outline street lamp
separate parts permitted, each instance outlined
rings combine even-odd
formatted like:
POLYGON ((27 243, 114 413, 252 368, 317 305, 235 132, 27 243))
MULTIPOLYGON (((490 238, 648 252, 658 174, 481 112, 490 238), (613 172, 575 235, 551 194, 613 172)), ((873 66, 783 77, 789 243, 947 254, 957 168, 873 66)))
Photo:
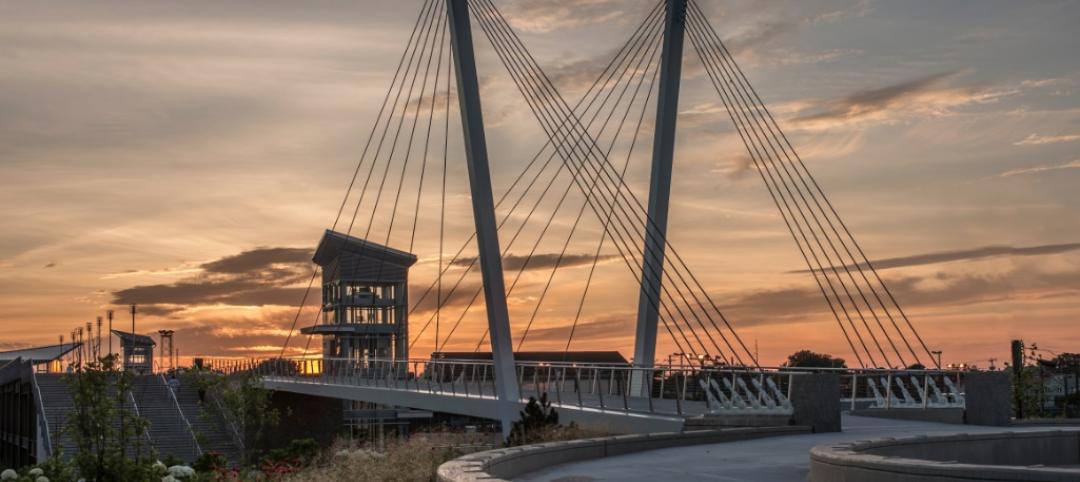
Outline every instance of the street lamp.
POLYGON ((941 362, 942 358, 942 351, 940 350, 931 351, 931 353, 936 357, 937 361, 937 367, 940 369, 942 366, 941 362))

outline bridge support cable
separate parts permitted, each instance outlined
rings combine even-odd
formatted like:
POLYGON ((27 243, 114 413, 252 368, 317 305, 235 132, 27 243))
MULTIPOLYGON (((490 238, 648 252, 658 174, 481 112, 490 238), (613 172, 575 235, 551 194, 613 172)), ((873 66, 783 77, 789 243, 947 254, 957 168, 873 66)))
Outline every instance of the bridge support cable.
MULTIPOLYGON (((412 99, 426 58, 430 59, 436 50, 437 36, 432 34, 435 28, 446 27, 444 5, 438 0, 430 0, 430 7, 420 15, 424 20, 421 36, 417 36, 418 51, 415 47, 409 55, 406 70, 393 101, 389 115, 376 144, 374 154, 345 235, 351 235, 358 215, 365 199, 388 137, 391 139, 385 161, 372 204, 371 211, 362 239, 369 239, 371 235, 393 161, 412 99), (391 130, 395 131, 393 136, 388 136, 391 130), (407 92, 404 84, 408 84, 407 92), (402 94, 405 94, 403 103, 402 94), (398 113, 399 102, 401 107, 398 113), (395 117, 397 121, 394 126, 395 117)), ((308 335, 305 354, 314 336, 314 331, 308 335)), ((339 268, 335 266, 331 271, 329 278, 335 277, 339 268)), ((424 72, 425 80, 430 69, 429 63, 424 72)), ((411 138, 407 150, 411 151, 411 138)), ((391 231, 393 219, 390 219, 391 231)), ((396 199, 401 195, 395 194, 396 199)))
MULTIPOLYGON (((518 343, 518 350, 520 351, 538 314, 560 266, 566 254, 573 236, 588 207, 587 203, 582 203, 569 234, 563 244, 554 266, 546 282, 518 343)), ((641 105, 641 112, 632 131, 632 138, 619 177, 624 177, 629 166, 652 94, 653 88, 659 73, 659 69, 654 69, 653 74, 645 91, 646 95, 641 105)), ((636 97, 647 75, 643 75, 636 88, 634 97, 623 115, 615 135, 609 144, 606 154, 609 158, 616 144, 623 125, 627 121, 636 97)), ((589 278, 580 298, 579 307, 583 305, 591 280, 591 276, 599 259, 606 236, 606 232, 602 232, 600 241, 592 260, 589 278)), ((586 197, 591 197, 596 185, 594 181, 586 197)), ((574 327, 578 319, 576 315, 574 327)))
MULTIPOLYGON (((628 208, 617 201, 629 199, 634 205, 629 211, 637 216, 637 222, 648 222, 647 216, 641 203, 632 194, 622 180, 617 180, 618 174, 602 155, 595 141, 585 129, 583 133, 592 141, 590 150, 586 151, 585 158, 589 165, 599 170, 609 179, 616 177, 614 183, 617 187, 614 198, 620 214, 625 217, 628 208)), ((686 284, 682 271, 686 271, 687 276, 697 285, 698 290, 688 289, 696 304, 690 306, 692 311, 693 306, 704 306, 704 302, 697 297, 699 292, 728 328, 737 342, 750 359, 755 359, 753 355, 734 331, 730 324, 709 297, 695 277, 688 269, 678 253, 670 243, 665 241, 667 248, 681 266, 681 270, 676 270, 675 274, 678 279, 686 284)), ((493 11, 499 16, 500 24, 504 30, 508 32, 528 60, 529 66, 544 83, 540 88, 546 90, 546 94, 550 96, 555 107, 564 107, 565 103, 557 91, 529 53, 521 44, 520 40, 490 2, 488 2, 489 9, 493 11)), ((631 237, 636 235, 640 236, 644 230, 647 235, 651 230, 636 229, 627 234, 631 237)), ((621 217, 615 216, 618 227, 625 228, 624 222, 621 217)), ((715 322, 706 310, 704 314, 715 327, 715 322)), ((567 156, 566 162, 579 161, 582 158, 571 158, 567 156)), ((685 302, 685 295, 682 289, 676 291, 685 302)), ((607 214, 602 214, 594 209, 598 216, 607 218, 607 214)), ((537 114, 539 120, 543 123, 544 119, 541 114, 537 114)), ((719 335, 727 342, 726 337, 720 330, 719 335)), ((641 247, 640 243, 632 243, 637 247, 641 247)), ((609 184, 605 186, 610 190, 613 187, 609 184)), ((561 117, 562 113, 554 114, 554 116, 561 117)), ((733 348, 733 352, 738 356, 738 351, 733 348)), ((574 127, 580 128, 579 121, 574 127)), ((548 111, 543 114, 552 115, 548 111)), ((527 93, 523 89, 523 94, 527 93)), ((665 289, 666 293, 671 294, 665 289)))
MULTIPOLYGON (((727 108, 732 121, 736 125, 736 129, 746 146, 748 154, 756 166, 760 165, 757 151, 746 138, 742 126, 742 119, 735 114, 736 110, 728 105, 727 92, 721 87, 721 83, 712 78, 713 74, 713 68, 712 64, 703 60, 706 70, 727 108)), ((765 171, 758 166, 758 171, 766 185, 768 191, 793 237, 800 252, 807 264, 813 267, 803 243, 792 226, 786 205, 782 205, 778 196, 769 180, 765 178, 765 171)), ((866 366, 861 355, 852 342, 831 297, 826 292, 825 286, 819 278, 820 271, 812 270, 813 275, 820 289, 856 358, 861 366, 866 366)), ((848 312, 843 308, 842 301, 836 293, 830 282, 830 288, 837 300, 853 332, 859 336, 859 341, 871 363, 876 365, 870 352, 858 331, 848 312)), ((696 51, 702 52, 693 33, 690 37, 696 51)), ((805 234, 800 232, 803 238, 806 238, 805 234)))
MULTIPOLYGON (((620 72, 619 79, 626 75, 627 71, 634 62, 640 62, 638 55, 643 51, 641 47, 648 44, 647 39, 650 35, 642 35, 622 49, 627 52, 625 56, 620 52, 605 71, 605 75, 610 70, 610 74, 606 80, 612 78, 616 72, 620 72), (631 49, 625 49, 628 45, 631 49)), ((513 243, 518 237, 532 215, 543 200, 555 180, 553 177, 545 187, 544 190, 530 209, 530 213, 520 225, 511 240, 507 245, 504 251, 504 255, 508 254, 513 243)), ((604 92, 603 90, 595 90, 600 83, 600 79, 598 79, 578 104, 575 108, 585 104, 583 111, 589 111, 604 92)), ((454 291, 464 278, 470 269, 476 264, 473 260, 458 279, 451 291, 447 296, 451 296, 454 291)), ((502 223, 506 222, 516 209, 523 197, 519 197, 516 203, 503 218, 502 223)), ((594 113, 593 120, 598 118, 604 105, 610 98, 610 96, 604 96, 604 102, 601 103, 601 107, 594 113)), ((554 140, 550 138, 534 159, 538 158, 544 153, 548 146, 552 146, 554 140)), ((553 161, 556 153, 552 152, 545 164, 553 161)), ((558 163, 560 169, 568 167, 561 163, 558 163)), ((455 259, 451 260, 452 265, 459 255, 455 255, 455 259)), ((646 30, 639 30, 640 33, 647 34, 646 30)), ((457 253, 459 254, 463 251, 464 247, 457 253)), ((644 21, 642 27, 647 26, 644 21)), ((601 79, 605 79, 602 74, 601 79)))
POLYGON ((825 264, 813 265, 804 257, 816 280, 819 274, 827 279, 835 279, 848 296, 848 301, 856 311, 887 365, 891 365, 889 357, 877 342, 875 332, 860 313, 860 306, 848 290, 846 281, 850 281, 862 303, 874 320, 880 333, 902 365, 906 365, 904 353, 896 344, 877 311, 878 306, 916 363, 923 362, 892 313, 895 309, 926 354, 931 355, 922 339, 839 216, 830 202, 766 107, 697 5, 691 0, 690 34, 700 44, 699 57, 712 63, 710 76, 719 89, 724 87, 730 96, 725 102, 734 119, 739 116, 746 122, 739 131, 745 142, 767 155, 760 158, 759 173, 764 168, 777 188, 781 185, 797 209, 803 222, 816 240, 819 250, 826 259, 825 264), (877 283, 872 283, 865 271, 868 267, 877 283), (861 261, 855 257, 853 250, 862 257, 861 261), (818 231, 826 242, 818 240, 818 231), (886 302, 877 287, 884 291, 886 302), (867 298, 867 291, 876 303, 867 298))
MULTIPOLYGON (((552 115, 548 112, 537 112, 534 109, 534 111, 543 124, 546 120, 545 117, 549 117, 552 115)), ((624 233, 618 229, 614 231, 616 235, 612 238, 618 240, 625 235, 633 236, 633 232, 624 233)), ((535 75, 539 76, 542 80, 544 76, 542 72, 535 68, 535 62, 530 59, 530 63, 529 67, 533 69, 537 72, 535 75)), ((625 228, 625 225, 621 218, 615 217, 617 221, 618 226, 615 227, 619 228, 625 228)), ((522 88, 523 93, 528 97, 526 98, 531 100, 532 96, 531 96, 529 91, 522 88)), ((554 92, 554 88, 550 84, 544 85, 550 92, 554 92)), ((567 159, 567 161, 580 160, 580 158, 573 159, 569 156, 564 155, 567 159)), ((635 243, 631 243, 636 247, 640 249, 640 244, 635 243)), ((606 219, 609 217, 605 215, 601 215, 601 217, 606 219)), ((503 27, 509 31, 508 26, 507 28, 503 23, 503 27)), ((629 267, 632 271, 636 268, 633 267, 629 267)), ((553 98, 558 98, 558 96, 554 94, 553 98)), ((595 209, 595 205, 593 205, 595 211, 599 212, 599 210, 595 209)), ((524 55, 529 55, 526 51, 524 55)), ((609 223, 609 233, 611 232, 609 223)), ((677 323, 676 325, 677 329, 679 326, 677 323)), ((594 146, 595 148, 595 141, 593 141, 594 146)), ((581 188, 580 183, 578 188, 581 188)), ((584 192, 585 190, 583 187, 582 189, 584 192)), ((707 352, 710 350, 703 350, 707 352)), ((587 162, 586 165, 590 165, 587 162)), ((512 70, 512 74, 514 73, 512 70)), ((634 248, 630 248, 631 250, 634 248)))
MULTIPOLYGON (((590 127, 598 116, 601 114, 603 107, 607 102, 607 100, 611 98, 611 93, 618 89, 619 85, 621 85, 621 80, 620 80, 615 82, 615 83, 611 90, 609 90, 607 95, 605 95, 605 100, 601 103, 601 107, 593 114, 593 118, 589 122, 590 127)), ((655 58, 656 49, 652 48, 652 53, 647 56, 642 57, 637 61, 638 65, 632 70, 636 71, 640 70, 642 61, 648 58, 655 58)), ((628 83, 622 86, 623 87, 619 96, 615 103, 615 107, 621 104, 621 99, 625 97, 625 94, 630 84, 628 83)), ((601 132, 606 131, 611 119, 615 113, 614 109, 607 116, 604 123, 601 127, 601 132)), ((617 141, 617 136, 622 130, 622 126, 626 123, 621 121, 619 128, 616 131, 616 139, 613 140, 613 142, 617 141)), ((635 90, 640 93, 640 86, 644 79, 642 75, 638 81, 638 86, 635 90)), ((528 261, 535 252, 536 245, 534 245, 534 249, 530 252, 530 256, 526 260, 526 264, 528 261)), ((625 78, 627 71, 624 69, 623 73, 618 77, 620 79, 625 78)), ((572 189, 572 185, 568 185, 566 191, 563 196, 572 189)), ((495 38, 490 39, 497 44, 501 46, 501 43, 495 38)), ((630 81, 633 80, 635 76, 631 74, 631 76, 626 78, 630 81)), ((486 24, 481 16, 481 25, 485 26, 486 24)), ((636 94, 628 106, 633 104, 636 97, 636 94)), ((559 139, 556 141, 560 144, 565 140, 559 139)), ((632 63, 627 65, 627 69, 633 65, 632 63)), ((610 83, 609 79, 605 79, 605 83, 610 83)), ((515 278, 515 286, 517 281, 518 278, 515 278)), ((518 275, 520 276, 521 272, 520 269, 518 275)), ((626 115, 623 115, 624 119, 625 120, 626 115)), ((513 286, 511 286, 511 290, 513 290, 513 286)), ((657 31, 657 36, 659 33, 657 31)), ((571 233, 572 236, 573 229, 571 233)), ((580 166, 578 169, 580 170, 580 166)), ((478 342, 478 346, 480 345, 478 342)), ((480 9, 476 10, 479 11, 480 9)))
MULTIPOLYGON (((748 138, 755 133, 747 131, 750 120, 745 116, 746 112, 739 107, 730 105, 732 100, 725 84, 721 83, 718 91, 723 92, 722 97, 730 112, 735 114, 733 119, 753 161, 769 190, 801 253, 809 251, 813 261, 808 263, 814 271, 815 280, 820 273, 839 308, 857 335, 867 357, 873 366, 880 366, 863 339, 863 333, 868 334, 884 359, 888 358, 855 303, 846 284, 841 280, 834 281, 823 268, 833 263, 806 218, 805 212, 797 207, 792 207, 794 200, 789 186, 783 186, 787 191, 787 198, 777 182, 776 175, 761 147, 748 138), (866 328, 867 332, 859 331, 849 309, 854 309, 866 328), (845 292, 850 305, 845 305, 844 298, 838 290, 845 292), (796 209, 803 218, 801 224, 796 214, 796 209), (826 261, 822 262, 819 256, 819 250, 826 261), (814 241, 818 242, 818 250, 814 250, 814 241)), ((826 293, 826 300, 833 303, 826 293)))
MULTIPOLYGON (((334 219, 331 229, 336 230, 353 191, 358 177, 361 171, 376 133, 381 125, 389 122, 389 116, 384 120, 383 115, 388 113, 386 108, 392 95, 396 91, 400 94, 400 88, 404 84, 408 69, 402 70, 406 63, 406 58, 410 59, 409 64, 411 69, 411 59, 419 43, 420 35, 431 25, 424 20, 433 18, 430 14, 438 0, 426 0, 423 5, 414 24, 412 31, 400 58, 390 85, 387 89, 377 115, 347 187, 341 203, 334 219)), ((308 283, 303 297, 280 353, 278 357, 284 357, 287 348, 308 300, 315 280, 318 276, 320 270, 316 267, 311 278, 308 283)), ((352 222, 348 228, 351 233, 352 222)))
MULTIPOLYGON (((522 348, 523 344, 526 339, 551 286, 555 275, 559 268, 569 246, 570 242, 578 227, 588 205, 587 202, 582 204, 571 227, 570 231, 562 245, 560 252, 536 303, 518 343, 518 351, 522 348)), ((609 156, 617 143, 625 125, 634 104, 642 91, 642 87, 646 78, 649 77, 648 72, 648 65, 652 64, 656 57, 657 48, 653 47, 651 52, 646 56, 641 58, 641 60, 649 59, 648 64, 644 68, 643 74, 639 76, 633 93, 627 107, 623 113, 607 149, 607 153, 609 156)), ((654 68, 649 85, 644 91, 646 95, 645 99, 642 103, 641 113, 638 117, 637 123, 633 131, 633 138, 621 175, 624 175, 629 163, 630 158, 633 152, 633 147, 636 143, 639 134, 644 113, 648 105, 658 72, 654 68)), ((613 108, 605 120, 604 124, 599 128, 600 137, 607 130, 607 126, 611 119, 618 111, 613 108)), ((596 186, 596 180, 595 178, 590 181, 590 186, 588 191, 585 195, 586 199, 591 198, 596 186)), ((616 108, 621 103, 621 100, 630 84, 628 81, 623 87, 615 104, 616 108)), ((575 325, 580 313, 580 307, 588 288, 588 282, 586 288, 583 292, 579 306, 579 312, 575 320, 575 325)), ((593 258, 593 269, 595 269, 595 264, 598 260, 601 248, 599 246, 597 252, 593 258)), ((535 252, 537 244, 526 259, 526 265, 535 252)), ((634 69, 636 71, 642 71, 641 61, 634 69)), ((492 42, 498 42, 495 36, 499 34, 495 33, 491 37, 492 42)), ((665 326, 670 334, 674 337, 674 333, 671 331, 670 326, 665 326)), ((682 349, 682 345, 677 338, 673 340, 682 349)), ((602 233, 602 239, 606 238, 606 233, 602 233)), ((593 123, 590 118, 589 127, 593 123)), ((627 80, 632 81, 633 75, 627 80)), ((615 91, 614 87, 609 93, 615 91)), ((574 142, 580 142, 580 138, 578 140, 574 142)), ((573 188, 568 186, 568 190, 573 188)), ((580 165, 578 169, 580 173, 580 165)))
MULTIPOLYGON (((737 72, 742 83, 753 96, 761 111, 767 116, 769 125, 775 128, 790 155, 788 159, 795 167, 797 171, 801 169, 831 214, 844 233, 845 237, 858 254, 862 261, 857 261, 845 242, 844 247, 853 263, 867 283, 871 284, 862 268, 868 268, 876 281, 904 322, 908 329, 913 335, 925 354, 936 363, 936 359, 887 286, 863 251, 861 247, 839 215, 835 208, 803 161, 766 106, 730 53, 722 42, 716 43, 726 55, 737 72), (794 156, 794 163, 790 160, 794 156)), ((917 363, 921 363, 920 357, 904 337, 904 341, 917 363)), ((889 318, 898 332, 902 331, 890 313, 889 318)), ((886 307, 886 313, 889 314, 887 305, 879 299, 880 304, 886 307)), ((711 34, 719 40, 714 30, 710 29, 711 34)), ((835 231, 835 226, 830 222, 830 226, 835 231)), ((835 233, 839 238, 841 233, 835 233)))
POLYGON ((454 55, 459 100, 471 190, 477 241, 492 350, 492 363, 498 402, 496 411, 501 424, 504 438, 508 438, 520 398, 510 334, 509 316, 506 302, 500 249, 487 155, 487 150, 473 47, 468 0, 447 0, 451 29, 451 45, 454 55))
MULTIPOLYGON (((518 53, 507 53, 506 48, 504 43, 493 39, 494 45, 497 51, 510 71, 515 80, 519 86, 526 95, 531 107, 543 102, 543 99, 537 101, 538 96, 529 95, 531 92, 520 86, 522 85, 521 77, 528 79, 538 80, 542 73, 530 72, 527 74, 521 74, 521 70, 519 70, 519 65, 522 64, 518 53)), ((628 261, 625 254, 621 253, 622 256, 627 263, 632 272, 640 265, 637 261, 628 261)), ((692 333, 698 341, 704 352, 709 352, 709 351, 705 344, 701 341, 700 337, 696 332, 692 331, 692 333)), ((574 180, 582 191, 587 194, 590 190, 582 186, 580 179, 574 177, 574 180)), ((585 138, 579 137, 572 148, 572 149, 577 149, 585 138)), ((680 325, 675 324, 681 335, 685 337, 685 336, 680 325)), ((587 202, 591 202, 591 196, 587 198, 587 202)), ((580 163, 577 165, 587 165, 587 163, 580 163)), ((553 129, 548 129, 549 135, 553 129)), ((684 338, 685 341, 689 344, 689 340, 684 338)), ((483 9, 478 8, 477 11, 481 11, 483 9)), ((564 145, 561 141, 558 145, 564 145)), ((556 135, 558 135, 559 131, 556 131, 556 135)), ((543 114, 538 114, 536 115, 540 116, 543 114)), ((550 127, 549 123, 546 127, 550 127)), ((595 140, 591 142, 595 144, 595 140)), ((565 158, 566 154, 562 154, 565 158)), ((620 232, 620 239, 622 236, 620 232)), ((501 36, 496 38, 502 38, 501 36)), ((534 114, 536 111, 534 108, 534 114)))
MULTIPOLYGON (((598 86, 602 78, 610 71, 612 75, 618 70, 631 51, 636 49, 644 41, 647 32, 646 28, 650 24, 647 18, 640 26, 607 66, 601 75, 575 107, 577 109, 589 100, 583 111, 588 111, 599 97, 602 91, 597 91, 595 95, 590 95, 598 86)), ((501 229, 517 210, 534 184, 540 179, 540 175, 555 158, 554 151, 536 174, 528 176, 532 179, 503 217, 499 225, 501 229)), ((552 145, 552 140, 548 139, 522 172, 515 179, 496 205, 497 208, 513 193, 516 187, 526 176, 532 167, 552 145)), ((441 279, 460 258, 476 233, 472 233, 438 275, 441 279)), ((410 314, 417 309, 435 287, 436 283, 432 282, 424 291, 410 310, 410 314)), ((454 291, 468 273, 475 265, 475 260, 471 261, 446 297, 452 296, 454 291)), ((545 188, 534 204, 534 211, 537 204, 542 201, 547 192, 545 188)), ((556 163, 558 172, 566 166, 561 163, 556 163)), ((431 321, 430 318, 422 330, 421 335, 431 321)), ((554 178, 549 183, 554 182, 554 178)))
MULTIPOLYGON (((836 268, 836 264, 841 264, 847 276, 847 280, 851 282, 863 303, 874 319, 883 336, 889 344, 895 354, 900 360, 902 365, 906 365, 903 354, 896 346, 877 313, 873 304, 866 298, 866 294, 852 274, 836 245, 825 229, 813 208, 806 199, 806 195, 796 182, 796 178, 776 151, 779 142, 775 137, 775 133, 770 127, 767 133, 762 125, 763 120, 760 116, 760 111, 751 108, 748 102, 748 97, 743 86, 731 79, 734 74, 729 65, 721 63, 721 67, 729 67, 727 70, 721 72, 728 75, 726 79, 730 84, 736 87, 740 87, 744 89, 735 89, 743 96, 734 98, 742 103, 737 108, 744 109, 743 114, 748 116, 747 121, 755 123, 751 126, 756 128, 753 132, 761 145, 762 149, 766 149, 766 153, 770 154, 766 168, 771 164, 772 170, 776 172, 776 177, 783 181, 785 190, 800 210, 800 216, 814 235, 819 247, 826 258, 827 268, 820 266, 816 268, 823 270, 823 274, 827 275, 831 271, 843 288, 849 301, 856 311, 874 341, 887 365, 891 365, 889 358, 880 347, 873 330, 867 323, 859 308, 858 302, 851 296, 843 277, 836 268), (839 263, 835 263, 830 259, 829 250, 825 248, 817 237, 815 227, 825 239, 832 251, 832 255, 836 256, 839 263), (795 186, 797 197, 791 193, 791 186, 788 181, 795 186), (814 222, 812 224, 805 218, 807 210, 814 222), (802 205, 797 204, 801 199, 802 205), (761 141, 763 136, 766 141, 761 141), (773 137, 768 136, 773 133, 773 137)), ((819 201, 813 199, 824 217, 825 213, 820 207, 819 201)), ((797 178, 803 183, 802 188, 809 188, 805 184, 805 179, 797 178)), ((880 302, 880 296, 874 291, 875 298, 880 302)), ((881 304, 882 308, 887 310, 887 306, 881 304)), ((873 291, 872 286, 867 287, 873 291)), ((830 225, 832 220, 827 220, 830 225)), ((809 190, 810 195, 814 193, 809 190)))
MULTIPOLYGON (((598 153, 596 143, 592 140, 588 149, 579 155, 575 152, 560 152, 564 157, 564 162, 583 162, 605 179, 601 194, 617 209, 610 218, 617 222, 607 231, 615 241, 620 237, 620 223, 624 229, 626 219, 637 219, 639 227, 649 220, 641 204, 629 191, 624 182, 618 182, 618 173, 603 157, 602 152, 598 153), (634 205, 628 213, 627 203, 634 205)), ((551 136, 548 117, 563 118, 569 113, 565 102, 554 88, 550 81, 524 48, 520 45, 520 40, 508 27, 505 21, 489 2, 484 2, 490 10, 495 12, 502 28, 506 29, 527 60, 527 65, 542 82, 540 86, 527 86, 540 92, 539 97, 548 99, 548 104, 536 106, 535 111, 537 116, 551 136)), ((687 276, 698 285, 695 289, 686 290, 698 301, 690 307, 701 306, 714 308, 744 353, 750 360, 754 360, 753 353, 748 349, 731 327, 730 323, 723 316, 691 273, 684 277, 682 271, 687 270, 685 264, 669 242, 664 243, 677 261, 676 277, 688 286, 687 276), (700 299, 708 300, 707 304, 700 299)), ((591 135, 581 127, 580 122, 575 122, 572 127, 587 140, 591 140, 591 135)), ((592 207, 595 214, 602 219, 606 216, 594 203, 592 207)), ((528 100, 534 95, 523 87, 523 93, 528 100)), ((741 357, 739 350, 733 348, 732 353, 741 357)), ((679 290, 680 296, 685 297, 684 290, 679 290)), ((579 184, 579 189, 585 192, 586 188, 579 184)), ((637 230, 637 236, 641 236, 641 230, 637 230)), ((709 314, 710 323, 715 323, 709 314)), ((626 233, 632 237, 634 232, 626 233)), ((650 253, 642 253, 644 257, 650 253)))
MULTIPOLYGON (((520 54, 512 51, 508 51, 508 40, 504 31, 497 30, 499 25, 493 25, 486 29, 489 33, 489 38, 506 65, 511 69, 513 69, 521 65, 520 54)), ((610 145, 606 151, 605 155, 609 155, 618 139, 619 134, 622 132, 622 127, 629 115, 630 107, 634 104, 634 100, 637 96, 637 92, 640 92, 640 88, 648 72, 648 66, 645 69, 645 75, 642 75, 638 81, 635 89, 635 93, 631 101, 627 106, 627 110, 623 114, 619 127, 617 128, 610 145)), ((548 278, 548 282, 538 301, 525 331, 522 336, 522 342, 527 334, 530 327, 543 300, 552 279, 558 266, 558 261, 556 267, 548 278)), ((597 178, 594 177, 588 181, 589 187, 585 190, 586 203, 582 207, 574 224, 575 227, 580 220, 589 201, 593 198, 593 194, 595 190, 597 178)), ((692 334, 705 353, 712 352, 702 340, 695 330, 692 334)), ((481 25, 484 26, 491 25, 491 21, 494 17, 489 9, 486 17, 480 17, 481 25)), ((685 343, 692 344, 685 336, 685 334, 680 325, 675 324, 676 329, 679 331, 685 343)), ((710 339, 720 357, 726 361, 726 357, 723 356, 723 352, 713 339, 710 339)), ((633 271, 638 263, 629 261, 623 253, 624 262, 628 262, 628 267, 633 271)), ((607 125, 607 120, 600 129, 596 137, 598 138, 602 137, 607 125)), ((578 147, 584 139, 579 136, 574 142, 573 149, 578 147)), ((679 312, 681 317, 685 320, 686 316, 682 312, 681 307, 677 305, 676 308, 679 312)), ((624 85, 620 94, 620 100, 628 87, 629 84, 624 85)), ((680 350, 684 350, 679 342, 677 338, 672 338, 680 348, 680 350)), ((674 333, 671 331, 670 326, 664 325, 669 333, 674 337, 674 333)), ((564 243, 563 254, 569 241, 569 236, 566 243, 564 243)), ((476 11, 479 12, 484 11, 484 8, 478 7, 476 11)), ((649 55, 650 60, 655 58, 655 53, 649 55)), ((608 92, 613 92, 618 86, 618 82, 614 88, 608 92)), ((586 128, 591 128, 592 124, 591 120, 586 128)), ((616 112, 612 111, 609 115, 609 119, 616 112)), ((580 167, 584 165, 583 163, 578 165, 578 170, 580 173, 580 167)), ((617 99, 616 106, 622 103, 617 99)), ((640 70, 642 69, 639 65, 635 70, 640 70)), ((651 94, 651 89, 652 85, 650 84, 649 94, 651 94)), ((574 230, 572 228, 570 236, 573 235, 574 230)), ((670 313, 670 307, 665 309, 670 313)), ((561 139, 559 145, 564 144, 561 139)), ((638 131, 640 128, 640 121, 638 125, 638 131)), ((652 52, 656 52, 656 47, 652 52)), ((627 80, 633 80, 633 76, 631 78, 627 80)), ((569 190, 573 186, 568 186, 569 190)), ((623 172, 625 174, 625 165, 623 172)), ((520 69, 516 72, 520 73, 520 69)), ((636 130, 635 132, 635 140, 636 138, 636 130)))

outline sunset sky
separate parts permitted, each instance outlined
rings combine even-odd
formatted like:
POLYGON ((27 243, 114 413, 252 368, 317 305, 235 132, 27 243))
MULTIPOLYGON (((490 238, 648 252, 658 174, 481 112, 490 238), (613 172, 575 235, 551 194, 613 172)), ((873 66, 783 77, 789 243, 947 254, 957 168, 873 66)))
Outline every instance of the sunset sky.
MULTIPOLYGON (((310 253, 335 216, 422 2, 253 0, 165 2, 0 1, 0 350, 49 343, 113 307, 127 328, 126 303, 140 304, 140 332, 174 329, 181 355, 272 356, 282 347, 311 273, 310 253)), ((944 361, 986 364, 989 358, 1006 359, 1009 340, 1018 336, 1055 352, 1080 350, 1080 64, 1080 1, 1050 1, 698 0, 770 108, 931 348, 944 350, 944 361)), ((756 344, 763 364, 774 365, 803 347, 851 359, 851 354, 719 101, 689 45, 685 56, 669 237, 746 341, 756 344)), ((655 2, 604 0, 494 0, 569 101, 575 102, 655 2)), ((496 196, 501 194, 545 139, 486 39, 474 32, 496 196)), ((609 247, 587 301, 572 348, 632 351, 637 287, 609 247)), ((556 280, 524 349, 562 349, 601 226, 587 215, 583 232, 569 247, 574 262, 556 280)), ((461 139, 450 141, 446 255, 452 257, 472 228, 461 139)), ((412 294, 430 284, 437 269, 438 206, 419 217, 412 294)), ((526 323, 549 272, 532 268, 508 301, 516 333, 526 323)), ((471 312, 447 348, 472 350, 484 329, 483 310, 471 312)), ((627 180, 642 201, 647 195, 649 148, 637 150, 627 180)), ((400 226, 411 225, 415 177, 406 177, 408 208, 400 226)), ((412 354, 426 357, 434 337, 425 332, 412 354)), ((581 196, 553 229, 568 230, 581 196)), ((538 252, 554 258, 563 240, 551 239, 538 252)), ((425 307, 413 315, 414 334, 432 311, 425 307)), ((467 298, 442 319, 444 336, 467 298)), ((422 196, 427 207, 438 195, 430 178, 422 196)), ((408 249, 406 228, 390 244, 408 249)), ((510 248, 512 256, 528 254, 528 241, 510 248)), ((288 354, 300 353, 306 338, 292 341, 288 354)), ((359 216, 353 234, 365 233, 367 218, 359 216)), ((660 357, 675 349, 662 334, 660 357)), ((303 312, 300 326, 313 321, 311 310, 303 312)))

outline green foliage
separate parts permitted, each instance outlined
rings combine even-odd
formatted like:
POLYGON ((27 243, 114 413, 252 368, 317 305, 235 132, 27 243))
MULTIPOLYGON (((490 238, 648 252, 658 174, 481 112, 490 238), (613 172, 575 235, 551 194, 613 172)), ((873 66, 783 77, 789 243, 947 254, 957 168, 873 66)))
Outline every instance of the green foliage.
POLYGON ((242 465, 249 466, 258 459, 259 447, 265 445, 267 431, 279 425, 281 417, 280 411, 272 406, 271 399, 272 391, 263 388, 258 378, 250 374, 218 385, 216 391, 222 403, 226 418, 236 423, 243 439, 242 465))
POLYGON ((192 464, 192 468, 201 473, 207 473, 216 472, 226 468, 228 464, 227 459, 220 453, 211 451, 201 454, 192 464))
POLYGON ((148 467, 153 455, 149 449, 143 446, 141 436, 147 429, 149 423, 134 414, 128 398, 134 381, 134 374, 118 367, 116 355, 109 355, 81 367, 65 378, 71 389, 74 406, 73 413, 64 429, 70 434, 76 449, 73 460, 76 469, 81 477, 91 481, 116 480, 144 480, 149 476, 148 467))
POLYGON ((178 465, 184 465, 186 462, 171 454, 168 454, 159 461, 167 467, 170 467, 178 465))
POLYGON ((827 354, 818 353, 808 350, 801 350, 789 356, 787 361, 782 365, 788 367, 815 368, 846 368, 846 363, 844 359, 840 358, 836 358, 827 354))
POLYGON ((512 424, 510 436, 506 442, 507 446, 523 445, 543 441, 543 434, 551 428, 558 426, 558 414, 548 401, 546 393, 542 393, 539 400, 531 396, 525 407, 520 413, 521 419, 512 424))
POLYGON ((274 449, 268 452, 264 459, 264 463, 280 464, 284 464, 296 467, 305 467, 313 464, 319 455, 321 450, 318 444, 314 439, 308 438, 292 440, 288 446, 284 448, 274 449))

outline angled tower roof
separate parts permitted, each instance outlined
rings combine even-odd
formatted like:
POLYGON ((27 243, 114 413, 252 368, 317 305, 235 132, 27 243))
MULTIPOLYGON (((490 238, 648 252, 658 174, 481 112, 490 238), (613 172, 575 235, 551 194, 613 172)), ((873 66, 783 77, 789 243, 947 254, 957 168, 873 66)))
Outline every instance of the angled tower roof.
POLYGON ((355 237, 347 235, 330 230, 326 230, 314 254, 313 261, 321 266, 325 266, 343 254, 349 254, 365 258, 379 260, 404 267, 408 267, 416 263, 417 257, 412 254, 355 237))
POLYGON ((147 345, 156 346, 156 342, 149 336, 136 334, 113 329, 112 333, 119 337, 124 344, 131 343, 143 345, 147 345))

